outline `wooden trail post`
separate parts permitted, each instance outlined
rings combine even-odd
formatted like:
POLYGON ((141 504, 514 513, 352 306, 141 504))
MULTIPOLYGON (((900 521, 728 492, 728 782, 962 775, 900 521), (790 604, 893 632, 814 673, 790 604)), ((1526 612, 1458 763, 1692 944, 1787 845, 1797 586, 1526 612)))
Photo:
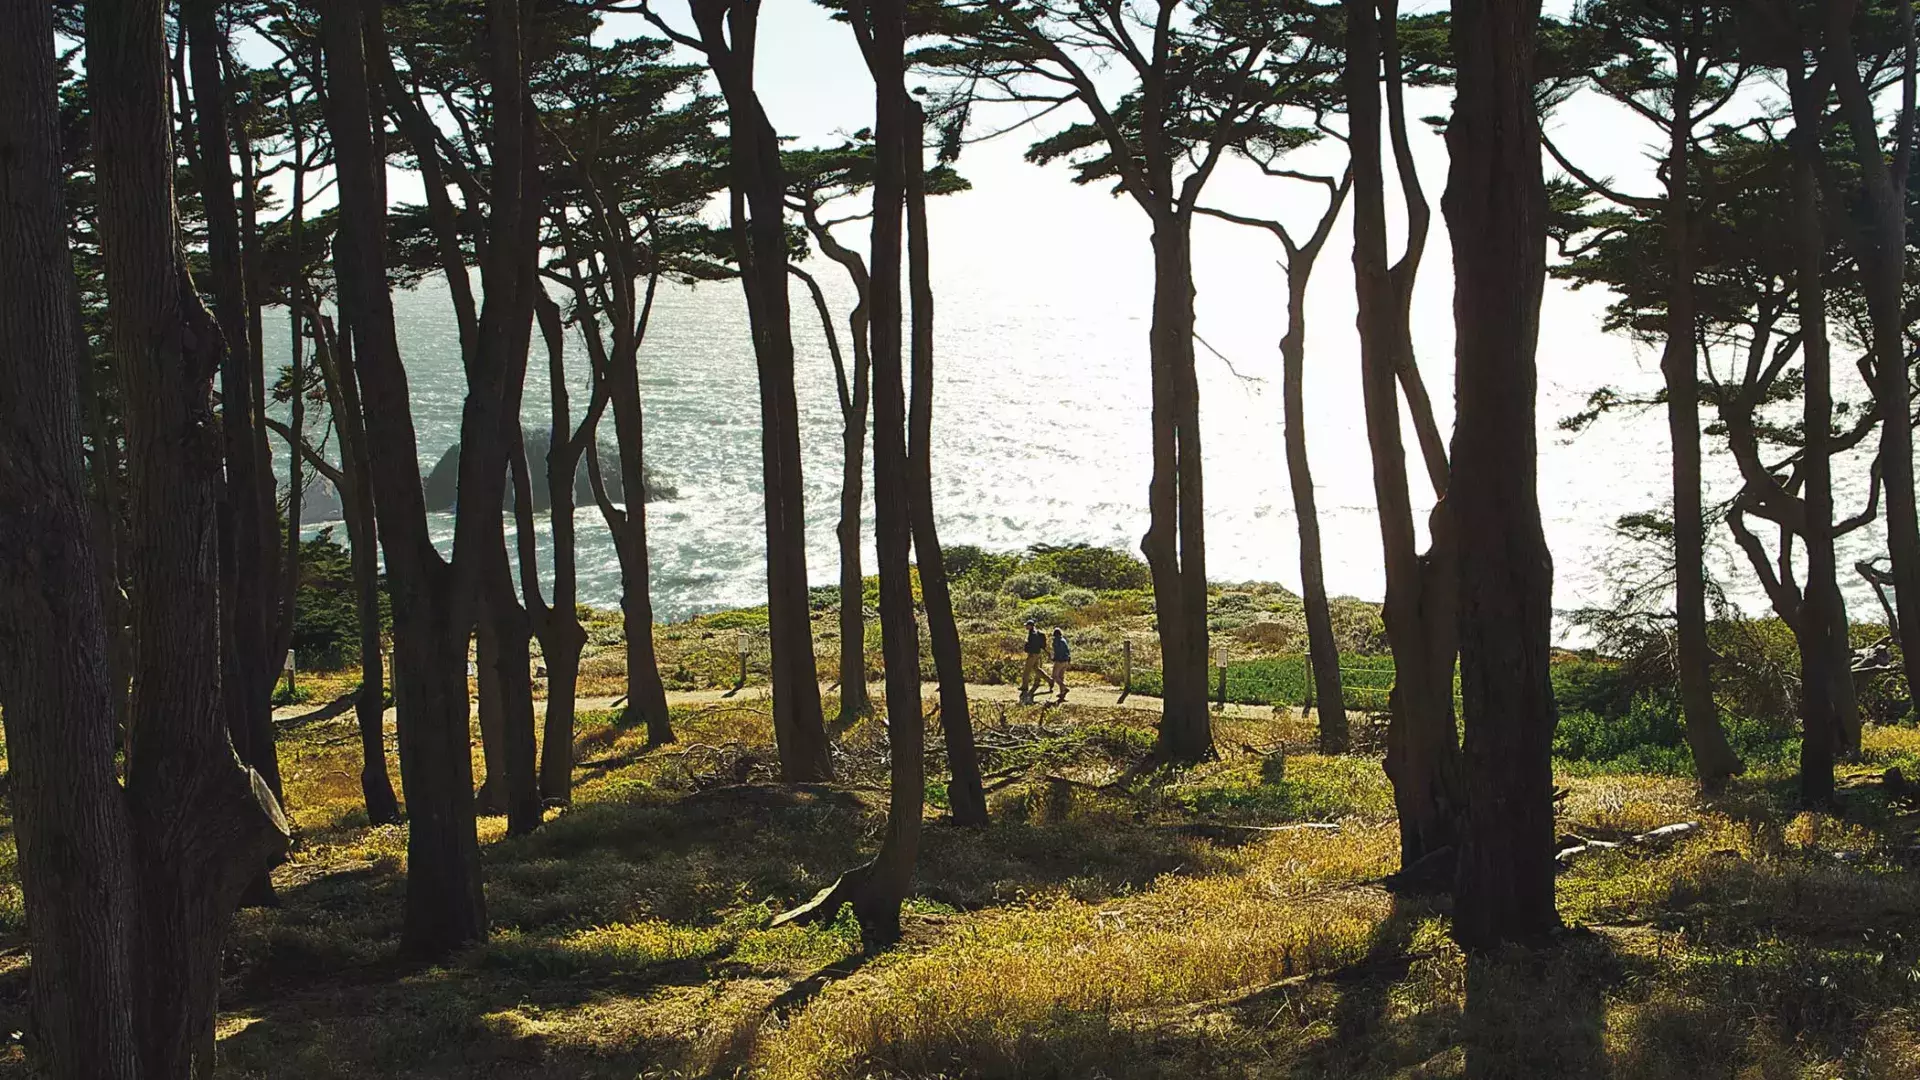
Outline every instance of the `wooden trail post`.
POLYGON ((1116 703, 1125 701, 1130 692, 1132 657, 1133 652, 1131 638, 1123 639, 1123 650, 1122 689, 1116 703))
POLYGON ((1227 677, 1228 655, 1226 646, 1222 645, 1215 648, 1215 662, 1218 673, 1217 703, 1219 710, 1223 711, 1227 700, 1227 677))

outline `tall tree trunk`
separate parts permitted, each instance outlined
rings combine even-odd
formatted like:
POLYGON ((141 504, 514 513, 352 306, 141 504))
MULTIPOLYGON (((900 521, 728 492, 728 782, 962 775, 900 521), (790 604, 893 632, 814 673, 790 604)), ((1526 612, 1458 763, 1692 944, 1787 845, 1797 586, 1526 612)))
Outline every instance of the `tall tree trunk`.
MULTIPOLYGON (((1321 232, 1310 249, 1291 253, 1288 266, 1288 330, 1282 340, 1284 439, 1289 480, 1299 532, 1303 606, 1306 618, 1318 724, 1318 742, 1321 753, 1343 753, 1348 747, 1349 731, 1340 676, 1338 647, 1334 637, 1329 602, 1324 578, 1321 536, 1306 439, 1303 381, 1304 377, 1306 298, 1313 263, 1325 234, 1321 232)), ((1340 206, 1337 201, 1328 213, 1328 225, 1340 206)))
POLYGON ((805 551, 804 500, 788 291, 788 239, 785 224, 785 186, 777 136, 753 88, 759 3, 736 0, 696 0, 692 7, 701 40, 726 102, 729 127, 732 237, 748 309, 760 386, 763 469, 774 728, 784 781, 830 780, 833 770, 825 731, 812 640, 805 551))
POLYGON ((362 746, 361 788, 370 824, 398 824, 402 819, 388 770, 384 730, 385 689, 376 512, 373 499, 372 470, 361 409, 350 331, 336 337, 325 318, 310 310, 316 357, 321 366, 340 447, 339 491, 348 535, 359 636, 361 683, 356 695, 356 719, 362 746))
MULTIPOLYGON (((1382 615, 1397 674, 1388 705, 1391 712, 1385 768, 1393 786, 1399 823, 1403 869, 1454 844, 1465 799, 1459 776, 1459 754, 1452 708, 1452 679, 1455 650, 1453 541, 1444 497, 1430 518, 1431 552, 1424 560, 1417 552, 1397 389, 1411 363, 1405 303, 1417 249, 1411 236, 1405 275, 1394 275, 1388 268, 1380 98, 1381 23, 1371 0, 1348 0, 1346 77, 1353 152, 1356 297, 1361 344, 1363 397, 1385 561, 1386 593, 1382 615)), ((1438 489, 1445 487, 1444 464, 1427 459, 1438 489)), ((1395 33, 1389 11, 1387 34, 1395 33)))
MULTIPOLYGON (((190 0, 184 6, 193 87, 198 172, 207 231, 215 313, 224 342, 219 378, 226 467, 221 516, 224 526, 222 550, 231 554, 222 575, 225 710, 232 739, 242 761, 259 772, 277 796, 281 790, 271 717, 272 686, 277 668, 271 649, 278 630, 274 602, 272 552, 277 524, 271 492, 271 474, 259 454, 264 445, 263 402, 256 394, 250 314, 239 210, 234 194, 223 58, 225 43, 216 21, 218 0, 190 0)), ((263 881, 254 890, 255 899, 271 899, 271 887, 263 881)))
POLYGON ((480 264, 483 296, 473 354, 468 358, 468 391, 462 413, 458 508, 455 525, 453 568, 456 613, 452 642, 464 647, 468 625, 479 619, 481 641, 491 644, 492 671, 500 693, 502 743, 498 758, 503 767, 509 833, 519 835, 538 827, 542 818, 537 779, 536 740, 530 669, 531 626, 519 602, 506 546, 504 515, 510 447, 518 441, 519 412, 531 335, 538 245, 534 124, 522 41, 521 8, 516 0, 488 0, 487 23, 491 52, 488 138, 491 163, 487 237, 480 264), (479 603, 475 607, 465 598, 470 587, 479 603))
POLYGON ((1910 697, 1920 693, 1920 513, 1917 509, 1906 325, 1905 283, 1908 227, 1908 192, 1914 148, 1916 93, 1914 12, 1911 0, 1903 0, 1896 6, 1905 34, 1906 54, 1895 133, 1898 152, 1891 166, 1883 150, 1871 97, 1859 74, 1849 25, 1857 3, 1833 2, 1827 8, 1826 48, 1832 51, 1842 112, 1854 134, 1853 147, 1860 166, 1866 224, 1846 234, 1860 264, 1872 331, 1872 392, 1881 413, 1880 463, 1884 471, 1887 546, 1891 557, 1899 640, 1910 697))
POLYGON ((200 303, 176 233, 162 5, 149 0, 100 0, 87 8, 87 57, 99 194, 99 224, 114 343, 127 403, 133 621, 137 650, 125 779, 139 894, 136 1027, 145 1074, 186 1077, 211 1068, 221 941, 243 889, 285 851, 288 830, 277 801, 259 774, 237 763, 222 709, 220 608, 215 527, 220 488, 220 452, 212 409, 212 380, 222 361, 219 329, 200 303))
POLYGON ((495 653, 498 647, 490 624, 483 623, 476 630, 473 643, 474 711, 482 753, 483 777, 474 794, 475 813, 481 815, 496 815, 504 813, 506 804, 505 787, 506 783, 504 705, 495 653))
POLYGON ((624 510, 614 514, 610 501, 601 508, 611 525, 622 570, 624 626, 628 684, 627 722, 644 722, 650 745, 664 745, 674 741, 664 684, 660 674, 654 636, 655 619, 651 599, 650 547, 648 539, 644 412, 638 374, 638 353, 649 325, 659 279, 658 271, 650 273, 638 311, 615 310, 615 345, 606 377, 615 424, 621 480, 626 501, 624 510))
POLYGON ((934 303, 927 232, 924 147, 924 114, 909 97, 900 139, 904 162, 911 318, 911 395, 909 413, 908 481, 913 538, 930 642, 939 684, 940 715, 950 772, 949 803, 954 823, 965 826, 987 825, 988 815, 970 715, 961 649, 933 507, 931 445, 934 385, 933 356, 934 303))
POLYGON ((346 516, 358 622, 361 681, 355 700, 356 721, 362 749, 361 789, 370 824, 398 824, 402 819, 388 769, 385 741, 385 676, 382 649, 376 521, 367 482, 363 478, 342 494, 353 503, 342 510, 346 516))
POLYGON ((0 383, 0 567, 0 714, 4 719, 11 801, 32 957, 30 987, 38 1062, 52 1077, 133 1080, 140 1076, 135 1026, 135 884, 127 805, 115 775, 116 696, 102 585, 83 471, 79 390, 82 366, 92 362, 74 315, 77 304, 63 193, 52 7, 37 0, 6 0, 0 14, 0 157, 0 383))
POLYGON ((1455 891, 1454 935, 1469 948, 1543 938, 1560 926, 1554 900, 1552 738, 1557 719, 1550 673, 1553 568, 1541 521, 1537 485, 1536 350, 1546 266, 1546 205, 1533 77, 1540 0, 1454 0, 1453 42, 1458 76, 1455 110, 1447 135, 1451 168, 1444 204, 1454 254, 1457 410, 1448 496, 1459 537, 1459 647, 1469 805, 1455 891))
POLYGON ((1821 133, 1827 104, 1828 74, 1809 79, 1790 67, 1788 75, 1796 125, 1789 137, 1794 156, 1795 236, 1795 274, 1803 356, 1805 456, 1804 464, 1806 579, 1799 640, 1802 663, 1803 713, 1800 790, 1802 803, 1812 808, 1832 804, 1837 726, 1833 683, 1850 675, 1844 668, 1837 670, 1833 634, 1840 602, 1835 557, 1830 443, 1832 423, 1831 356, 1826 317, 1825 265, 1827 250, 1819 178, 1824 162, 1821 133))
POLYGON ((133 661, 126 595, 122 588, 121 553, 125 546, 122 509, 120 431, 107 420, 102 359, 91 350, 75 290, 74 338, 84 348, 79 377, 87 437, 92 444, 90 496, 99 594, 107 636, 107 671, 114 709, 114 728, 122 734, 129 727, 130 673, 133 661))
POLYGON ((370 459, 380 463, 372 474, 380 537, 392 598, 401 768, 409 815, 407 897, 402 948, 415 955, 442 956, 487 934, 473 806, 465 643, 471 622, 456 617, 451 570, 434 548, 428 535, 405 369, 399 354, 385 269, 384 161, 374 150, 374 128, 385 124, 370 108, 366 48, 385 49, 378 33, 378 8, 344 1, 321 9, 321 29, 326 58, 328 120, 341 179, 341 223, 334 247, 342 311, 353 328, 370 459))
POLYGON ((1151 333, 1153 473, 1149 491, 1150 524, 1142 545, 1154 583, 1163 672, 1163 709, 1155 755, 1160 760, 1195 764, 1214 752, 1207 698, 1208 636, 1198 416, 1198 400, 1193 339, 1193 291, 1191 260, 1191 217, 1182 210, 1156 212, 1154 223, 1154 297, 1151 333))
POLYGON ((924 729, 919 671, 919 633, 914 614, 909 559, 913 538, 912 499, 903 378, 902 218, 908 171, 909 102, 904 82, 904 12, 901 0, 876 0, 868 6, 873 25, 867 51, 876 86, 875 175, 873 194, 871 321, 875 418, 874 435, 876 530, 891 772, 887 827, 880 851, 852 903, 866 942, 883 945, 898 940, 900 907, 911 887, 920 837, 924 799, 924 729))
POLYGON ((807 227, 824 254, 843 267, 856 294, 856 304, 847 317, 855 366, 849 380, 824 294, 813 277, 794 266, 793 272, 807 284, 815 303, 834 363, 842 415, 843 460, 840 517, 835 531, 839 547, 840 725, 849 726, 872 711, 867 682, 865 587, 861 552, 868 416, 871 395, 870 278, 863 258, 840 243, 818 217, 818 207, 809 202, 802 208, 807 227))
POLYGON ((1677 669, 1687 739, 1701 787, 1712 792, 1745 769, 1728 741, 1717 714, 1710 671, 1711 652, 1707 634, 1705 544, 1695 322, 1694 241, 1691 181, 1693 113, 1697 88, 1697 60, 1688 47, 1683 14, 1681 38, 1675 50, 1676 69, 1667 168, 1666 224, 1671 262, 1666 341, 1661 365, 1668 396, 1667 414, 1672 450, 1673 513, 1678 645, 1677 669))
MULTIPOLYGON (((532 538, 531 495, 516 482, 516 507, 525 507, 517 521, 522 540, 522 585, 530 611, 541 611, 536 624, 548 673, 547 707, 544 722, 539 784, 542 800, 549 805, 570 805, 577 688, 581 657, 587 638, 578 616, 577 559, 575 532, 575 484, 584 440, 597 439, 597 423, 605 397, 595 399, 579 432, 573 432, 566 382, 564 332, 558 305, 542 293, 536 296, 536 314, 548 350, 552 439, 546 456, 554 553, 553 605, 542 611, 537 602, 537 563, 531 557, 532 538)), ((524 474, 526 465, 523 447, 513 460, 524 474)))
POLYGON ((865 582, 862 564, 863 500, 866 464, 867 419, 870 389, 870 348, 865 340, 868 330, 864 298, 850 322, 855 344, 855 382, 848 406, 843 413, 843 461, 840 518, 835 531, 839 546, 840 724, 849 725, 872 711, 867 681, 865 582))

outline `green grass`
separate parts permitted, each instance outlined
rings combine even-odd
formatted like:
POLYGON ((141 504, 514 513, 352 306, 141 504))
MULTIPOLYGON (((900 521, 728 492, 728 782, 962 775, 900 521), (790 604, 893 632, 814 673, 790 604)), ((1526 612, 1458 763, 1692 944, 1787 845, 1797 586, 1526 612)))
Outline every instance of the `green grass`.
MULTIPOLYGON (((1312 668, 1304 655, 1294 655, 1245 660, 1229 660, 1226 675, 1226 701, 1237 704, 1300 706, 1309 699, 1313 686, 1312 668)), ((1392 658, 1386 655, 1343 657, 1341 672, 1342 691, 1349 709, 1368 712, 1385 712, 1393 678, 1392 658)), ((1149 696, 1160 696, 1163 691, 1162 673, 1156 668, 1135 669, 1131 686, 1134 692, 1149 696)), ((1218 698, 1218 669, 1209 667, 1209 699, 1218 698)))

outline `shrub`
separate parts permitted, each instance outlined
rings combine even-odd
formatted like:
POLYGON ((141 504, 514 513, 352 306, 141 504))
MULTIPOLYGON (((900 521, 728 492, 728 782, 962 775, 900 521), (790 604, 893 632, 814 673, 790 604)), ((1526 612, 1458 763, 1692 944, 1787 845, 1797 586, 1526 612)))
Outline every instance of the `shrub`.
POLYGON ((1043 629, 1065 625, 1069 620, 1069 609, 1049 599, 1021 605, 1018 616, 1019 621, 1033 620, 1043 629))
POLYGON ((950 580, 955 586, 965 585, 978 590, 993 591, 999 589, 1005 580, 1017 571, 1021 561, 1019 556, 989 552, 976 545, 949 545, 943 548, 944 566, 950 580))
POLYGON ((1047 573, 1023 573, 1006 579, 1001 590, 1022 600, 1032 600, 1040 597, 1054 595, 1061 591, 1062 585, 1060 580, 1047 573))
POLYGON ((1083 588, 1069 588, 1061 593, 1060 599, 1067 607, 1075 609, 1084 609, 1096 602, 1098 598, 1096 592, 1083 588))
POLYGON ((1342 653, 1378 654, 1387 652, 1389 648, 1379 605, 1347 597, 1336 597, 1329 600, 1330 614, 1336 642, 1342 653))
POLYGON ((962 617, 982 617, 992 615, 998 610, 999 602, 998 596, 993 592, 975 589, 967 589, 957 593, 953 601, 955 613, 962 617))
POLYGON ((1130 553, 1114 549, 1076 544, 1060 547, 1037 545, 1030 549, 1029 569, 1050 574, 1071 585, 1101 591, 1150 588, 1151 576, 1145 563, 1130 553))
MULTIPOLYGON (((322 670, 339 667, 359 660, 359 623, 350 552, 333 539, 331 527, 301 544, 301 573, 291 645, 300 669, 322 670)), ((383 627, 390 621, 390 604, 383 588, 380 595, 383 627)))

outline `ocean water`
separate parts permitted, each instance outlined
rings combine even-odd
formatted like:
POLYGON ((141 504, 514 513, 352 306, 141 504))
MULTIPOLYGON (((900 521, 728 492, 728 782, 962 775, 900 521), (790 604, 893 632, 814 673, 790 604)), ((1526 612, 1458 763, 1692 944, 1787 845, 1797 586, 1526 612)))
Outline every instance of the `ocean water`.
MULTIPOLYGON (((936 216, 938 310, 934 485, 943 542, 1016 550, 1037 543, 1083 542, 1138 550, 1150 467, 1147 339, 1150 290, 1143 237, 1111 216, 1088 224, 1088 249, 1037 249, 1014 258, 936 216)), ((756 381, 742 297, 736 283, 663 286, 640 362, 650 462, 677 494, 648 506, 656 610, 667 619, 764 601, 764 563, 756 381)), ((1277 314, 1282 301, 1272 251, 1227 230, 1199 238, 1210 258, 1198 283, 1209 572, 1216 581, 1269 580, 1298 588, 1298 542, 1281 445, 1277 314)), ((1542 329, 1538 469, 1543 515, 1556 566, 1555 608, 1563 612, 1606 600, 1617 516, 1666 504, 1668 458, 1664 416, 1655 411, 1611 419, 1575 438, 1555 426, 1602 383, 1644 390, 1658 384, 1655 355, 1597 330, 1604 297, 1550 286, 1542 329)), ((1332 592, 1377 600, 1384 583, 1361 401, 1349 271, 1343 254, 1329 253, 1311 298, 1306 419, 1332 592)), ((813 304, 796 285, 793 304, 807 497, 809 570, 815 585, 836 581, 841 422, 830 362, 813 304)), ((456 439, 464 387, 455 328, 442 283, 432 280, 395 298, 424 474, 456 439)), ((1414 308, 1422 362, 1444 431, 1451 428, 1450 282, 1428 273, 1414 308)), ((578 511, 580 588, 584 603, 614 605, 621 591, 616 557, 596 508, 578 511)), ((1709 568, 1749 611, 1766 608, 1746 566, 1717 528, 1709 568)), ((1843 544, 1843 570, 1856 611, 1877 617, 1878 606, 1847 567, 1876 548, 1879 533, 1868 529, 1843 544)), ((547 364, 536 343, 523 414, 529 428, 547 423, 547 364)), ((578 339, 569 337, 569 374, 576 417, 585 402, 586 361, 578 339)), ((814 268, 842 321, 852 296, 830 263, 814 268)), ((1729 461, 1709 460, 1709 498, 1729 498, 1738 485, 1729 461)), ((1840 469, 1843 508, 1865 494, 1865 461, 1840 469)), ((452 515, 433 515, 435 540, 451 544, 452 515)), ((549 564, 549 529, 539 525, 542 565, 549 564)), ((1430 493, 1415 492, 1423 526, 1430 493)), ((268 342, 287 340, 283 321, 268 342)))

